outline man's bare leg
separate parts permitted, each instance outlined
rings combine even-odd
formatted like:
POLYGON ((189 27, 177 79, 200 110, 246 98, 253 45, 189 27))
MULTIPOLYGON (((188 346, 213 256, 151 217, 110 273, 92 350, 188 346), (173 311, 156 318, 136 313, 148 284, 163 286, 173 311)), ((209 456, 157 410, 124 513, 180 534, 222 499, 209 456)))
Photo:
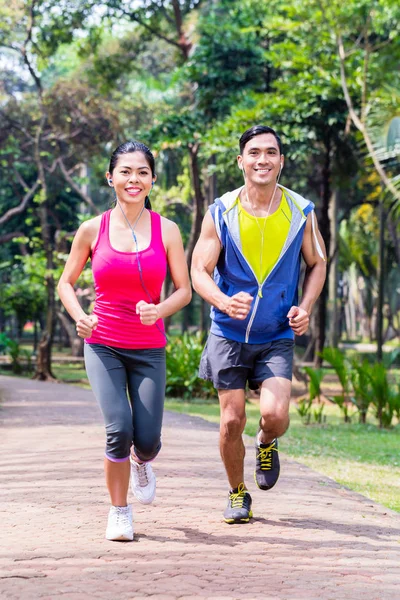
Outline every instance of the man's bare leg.
POLYGON ((218 390, 221 414, 220 419, 220 452, 223 463, 225 467, 229 483, 232 489, 236 489, 240 483, 244 483, 244 463, 245 449, 242 437, 246 421, 245 406, 245 394, 243 389, 235 390, 218 390))
POLYGON ((270 444, 274 439, 283 435, 289 426, 289 408, 291 393, 291 381, 285 378, 279 377, 274 377, 266 380, 262 383, 260 397, 260 412, 261 416, 259 441, 264 444, 270 444))
POLYGON ((284 434, 289 425, 289 408, 291 389, 291 381, 281 377, 274 377, 264 381, 261 387, 260 402, 260 431, 257 437, 256 446, 257 447, 256 458, 255 480, 259 488, 265 490, 271 489, 276 483, 279 477, 280 471, 280 465, 277 438, 284 434))
POLYGON ((224 512, 224 519, 226 523, 248 523, 253 514, 251 508, 252 500, 244 484, 244 463, 245 449, 242 437, 246 421, 245 406, 245 395, 243 389, 235 390, 219 390, 219 395, 221 411, 220 428, 220 447, 221 457, 225 467, 231 489, 228 498, 228 504, 224 512))

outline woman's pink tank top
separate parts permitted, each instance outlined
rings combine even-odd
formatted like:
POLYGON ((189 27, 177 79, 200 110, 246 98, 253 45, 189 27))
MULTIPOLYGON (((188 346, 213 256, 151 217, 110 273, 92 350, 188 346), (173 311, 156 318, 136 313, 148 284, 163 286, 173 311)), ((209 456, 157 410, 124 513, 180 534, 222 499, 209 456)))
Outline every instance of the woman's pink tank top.
POLYGON ((98 239, 92 253, 92 269, 94 280, 96 297, 94 311, 98 318, 98 325, 91 337, 84 340, 90 344, 100 344, 129 349, 160 348, 166 345, 164 326, 162 319, 152 326, 142 325, 136 311, 136 304, 141 300, 156 304, 160 301, 161 289, 167 273, 167 258, 162 239, 161 216, 151 210, 151 238, 150 245, 139 253, 139 258, 144 286, 141 280, 136 252, 121 252, 111 247, 109 232, 110 217, 111 209, 102 215, 98 239))

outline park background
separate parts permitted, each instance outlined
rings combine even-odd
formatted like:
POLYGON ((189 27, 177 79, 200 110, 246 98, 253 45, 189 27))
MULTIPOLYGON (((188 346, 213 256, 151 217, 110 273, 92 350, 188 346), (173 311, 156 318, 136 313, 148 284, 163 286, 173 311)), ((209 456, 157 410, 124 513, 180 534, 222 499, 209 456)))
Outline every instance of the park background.
MULTIPOLYGON (((297 340, 292 425, 282 444, 283 451, 396 510, 400 510, 400 463, 398 445, 400 426, 400 375, 398 350, 400 335, 400 75, 400 8, 396 0, 257 1, 253 0, 129 1, 10 0, 0 5, 0 348, 1 373, 86 384, 82 358, 82 342, 75 334, 75 327, 61 305, 55 289, 76 230, 81 222, 110 208, 113 198, 104 176, 112 150, 124 140, 137 139, 147 144, 156 155, 157 183, 151 197, 153 208, 180 225, 189 265, 205 211, 216 196, 243 183, 236 162, 240 134, 255 123, 272 126, 281 134, 286 160, 281 183, 313 200, 329 256, 327 283, 312 316, 310 334, 297 340)), ((166 323, 169 337, 167 407, 218 420, 218 406, 211 386, 197 378, 197 366, 209 323, 209 308, 195 293, 191 304, 166 323)), ((90 312, 94 296, 89 262, 76 287, 81 304, 90 312)), ((257 419, 257 397, 249 397, 247 433, 255 434, 257 419)))

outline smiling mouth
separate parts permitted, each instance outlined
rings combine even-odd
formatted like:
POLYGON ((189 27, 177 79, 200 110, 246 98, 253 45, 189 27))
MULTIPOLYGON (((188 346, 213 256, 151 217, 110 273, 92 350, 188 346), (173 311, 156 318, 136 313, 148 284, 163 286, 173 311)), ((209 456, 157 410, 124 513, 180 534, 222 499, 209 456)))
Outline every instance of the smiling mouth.
POLYGON ((262 173, 267 173, 272 171, 273 170, 269 168, 261 169, 259 168, 254 170, 257 172, 262 173))
POLYGON ((129 188, 125 188, 125 192, 126 191, 129 193, 138 193, 142 191, 141 188, 131 187, 129 188))

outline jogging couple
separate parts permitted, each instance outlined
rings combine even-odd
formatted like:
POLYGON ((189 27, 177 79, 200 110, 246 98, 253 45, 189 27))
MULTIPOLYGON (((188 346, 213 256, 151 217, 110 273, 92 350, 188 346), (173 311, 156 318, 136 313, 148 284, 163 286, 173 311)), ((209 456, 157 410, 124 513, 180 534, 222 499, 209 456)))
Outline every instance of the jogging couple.
MULTIPOLYGON (((244 447, 242 438, 245 422, 245 388, 260 389, 260 427, 255 443, 255 480, 261 490, 271 490, 279 476, 278 439, 288 428, 294 337, 307 331, 311 311, 323 287, 326 269, 324 244, 318 229, 312 202, 278 184, 284 161, 280 138, 272 128, 256 125, 241 135, 237 162, 245 180, 243 186, 216 199, 205 216, 200 237, 193 253, 191 274, 194 288, 211 306, 211 330, 201 359, 200 376, 211 381, 218 391, 221 410, 220 450, 230 486, 224 520, 228 523, 248 522, 252 515, 252 500, 244 482, 244 447), (300 304, 297 297, 301 255, 307 265, 300 304)), ((106 536, 109 540, 133 540, 132 510, 127 500, 130 480, 133 494, 140 503, 149 504, 155 498, 156 480, 151 463, 161 449, 161 431, 165 390, 165 335, 162 319, 173 314, 190 302, 191 289, 182 241, 178 226, 152 211, 149 197, 156 178, 154 157, 146 146, 138 142, 127 142, 114 150, 106 177, 115 194, 115 207, 81 225, 74 239, 58 289, 61 300, 76 324, 77 335, 85 339, 85 361, 88 377, 104 417, 107 441, 104 463, 106 482, 111 501, 106 536), (92 263, 96 297, 93 314, 85 314, 75 295, 74 286, 89 257, 92 263), (168 268, 175 290, 167 299, 159 300, 168 268)))

